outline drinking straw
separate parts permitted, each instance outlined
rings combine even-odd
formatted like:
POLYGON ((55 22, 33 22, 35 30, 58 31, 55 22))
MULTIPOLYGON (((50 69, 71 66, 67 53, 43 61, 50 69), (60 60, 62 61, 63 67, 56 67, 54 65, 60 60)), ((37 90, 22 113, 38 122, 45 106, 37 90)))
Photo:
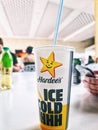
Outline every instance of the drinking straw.
POLYGON ((60 4, 59 5, 57 18, 56 23, 55 30, 54 34, 53 45, 56 45, 57 38, 58 34, 58 32, 60 21, 62 11, 63 3, 64 0, 60 0, 60 4))

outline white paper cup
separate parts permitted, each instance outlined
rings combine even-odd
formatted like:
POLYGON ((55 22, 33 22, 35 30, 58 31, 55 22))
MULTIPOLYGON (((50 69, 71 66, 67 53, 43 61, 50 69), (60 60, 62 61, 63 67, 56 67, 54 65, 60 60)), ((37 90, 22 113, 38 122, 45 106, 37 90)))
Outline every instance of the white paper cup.
POLYGON ((37 81, 38 99, 39 108, 40 122, 41 122, 40 125, 42 130, 65 130, 67 129, 68 115, 70 98, 71 82, 72 69, 73 53, 73 49, 69 47, 57 45, 53 46, 46 46, 35 48, 35 61, 37 77, 37 81))

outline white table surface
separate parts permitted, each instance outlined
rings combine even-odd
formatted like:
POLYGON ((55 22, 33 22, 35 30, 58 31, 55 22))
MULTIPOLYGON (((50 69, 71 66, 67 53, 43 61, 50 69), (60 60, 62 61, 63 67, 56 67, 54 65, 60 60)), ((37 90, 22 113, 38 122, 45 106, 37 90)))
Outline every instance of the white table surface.
MULTIPOLYGON (((39 116, 38 109, 37 96, 37 92, 35 76, 35 72, 26 72, 22 73, 13 73, 13 84, 12 89, 5 91, 1 91, 0 94, 0 130, 40 130, 39 125, 39 116)), ((89 95, 86 91, 82 86, 82 83, 81 85, 73 86, 72 85, 71 95, 71 99, 69 117, 69 125, 68 130, 98 130, 98 109, 96 100, 93 96, 89 95), (94 107, 94 103, 92 106, 92 102, 93 100, 95 101, 96 105, 94 107), (87 103, 85 102, 86 100, 87 102, 87 103), (85 95, 86 92, 86 97, 85 95), (96 110, 95 108, 96 106, 96 110)))

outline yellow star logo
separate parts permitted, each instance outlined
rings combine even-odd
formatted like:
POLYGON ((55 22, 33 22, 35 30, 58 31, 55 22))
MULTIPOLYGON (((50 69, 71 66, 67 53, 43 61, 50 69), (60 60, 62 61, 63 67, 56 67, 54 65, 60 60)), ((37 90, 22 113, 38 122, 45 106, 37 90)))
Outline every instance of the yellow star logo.
POLYGON ((58 66, 62 66, 62 63, 55 61, 55 56, 53 51, 49 56, 50 57, 46 58, 40 57, 40 59, 43 64, 43 66, 40 72, 42 73, 43 72, 48 71, 52 77, 55 77, 55 68, 60 67, 58 66))

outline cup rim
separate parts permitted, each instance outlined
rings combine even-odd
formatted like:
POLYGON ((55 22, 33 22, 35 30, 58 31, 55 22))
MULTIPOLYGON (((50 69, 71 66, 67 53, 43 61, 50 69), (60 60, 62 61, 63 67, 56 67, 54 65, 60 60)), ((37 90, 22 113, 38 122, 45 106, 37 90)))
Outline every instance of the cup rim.
POLYGON ((42 45, 44 46, 39 46, 34 48, 34 50, 42 49, 47 48, 52 48, 50 47, 55 48, 53 47, 60 49, 58 48, 63 48, 64 50, 64 48, 71 51, 74 51, 76 49, 74 47, 65 45, 42 45))

